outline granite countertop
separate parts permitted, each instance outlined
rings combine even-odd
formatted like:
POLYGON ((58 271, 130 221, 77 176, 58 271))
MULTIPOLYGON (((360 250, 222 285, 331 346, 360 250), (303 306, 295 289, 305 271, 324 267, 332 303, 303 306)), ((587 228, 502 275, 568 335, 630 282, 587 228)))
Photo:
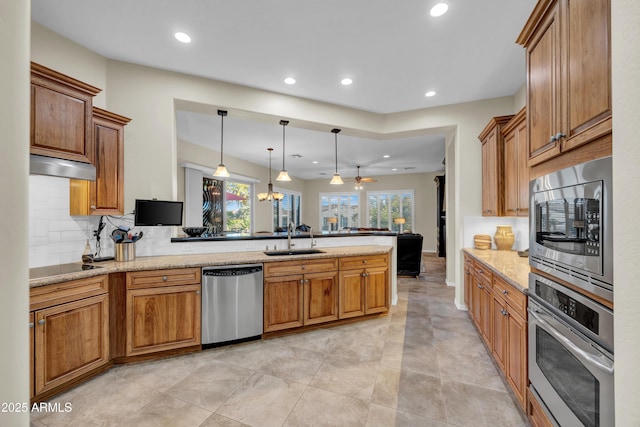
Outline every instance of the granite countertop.
POLYGON ((528 257, 520 257, 516 251, 485 250, 465 248, 464 251, 485 264, 490 267, 492 271, 500 276, 523 293, 528 294, 528 278, 530 270, 529 261, 528 257))
MULTIPOLYGON (((92 264, 98 268, 60 274, 60 266, 43 267, 30 269, 30 288, 101 275, 120 272, 148 270, 242 264, 264 263, 281 261, 302 260, 380 254, 389 253, 393 247, 382 245, 368 245, 364 246, 329 247, 320 249, 322 253, 298 255, 287 255, 269 256, 260 251, 234 252, 141 257, 139 257, 132 261, 121 262, 109 261, 92 264)), ((77 262, 78 269, 82 264, 77 262)))

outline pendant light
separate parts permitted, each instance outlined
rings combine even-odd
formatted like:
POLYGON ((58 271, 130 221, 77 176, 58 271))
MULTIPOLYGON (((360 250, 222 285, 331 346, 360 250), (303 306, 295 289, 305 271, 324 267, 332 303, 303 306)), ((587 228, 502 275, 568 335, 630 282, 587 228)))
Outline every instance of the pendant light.
POLYGON ((278 201, 284 198, 284 193, 274 192, 273 187, 271 179, 271 170, 272 172, 271 164, 272 154, 273 148, 268 148, 269 154, 269 172, 268 193, 258 193, 257 196, 259 201, 262 201, 269 200, 267 201, 276 200, 278 201))
POLYGON ((342 180, 338 171, 337 149, 337 134, 342 130, 340 129, 335 128, 330 131, 335 134, 335 173, 332 178, 330 182, 330 184, 335 185, 340 185, 344 184, 343 180, 342 180))
POLYGON ((221 116, 221 151, 220 149, 221 158, 220 163, 217 168, 213 175, 213 176, 218 177, 228 177, 230 176, 223 162, 223 137, 224 133, 223 128, 224 117, 227 115, 227 111, 223 110, 218 110, 218 115, 221 116))
POLYGON ((291 181, 291 179, 287 172, 285 168, 285 129, 289 122, 290 121, 282 120, 278 123, 283 126, 283 154, 282 169, 276 179, 278 181, 291 181))

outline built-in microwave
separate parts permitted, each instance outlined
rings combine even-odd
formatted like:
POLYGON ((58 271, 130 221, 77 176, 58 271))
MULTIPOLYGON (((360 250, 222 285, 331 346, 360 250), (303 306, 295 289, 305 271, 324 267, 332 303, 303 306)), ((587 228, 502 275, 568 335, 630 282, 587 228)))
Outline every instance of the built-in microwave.
POLYGON ((609 301, 613 300, 612 188, 612 157, 605 157, 551 173, 530 181, 530 265, 609 301))

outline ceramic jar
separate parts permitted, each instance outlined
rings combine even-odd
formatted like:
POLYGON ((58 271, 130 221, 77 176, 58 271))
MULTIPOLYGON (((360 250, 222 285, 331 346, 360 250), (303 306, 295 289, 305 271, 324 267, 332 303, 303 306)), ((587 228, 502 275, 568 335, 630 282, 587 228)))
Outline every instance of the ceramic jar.
POLYGON ((494 241, 498 250, 511 250, 515 240, 515 237, 511 225, 498 225, 494 237, 494 241))

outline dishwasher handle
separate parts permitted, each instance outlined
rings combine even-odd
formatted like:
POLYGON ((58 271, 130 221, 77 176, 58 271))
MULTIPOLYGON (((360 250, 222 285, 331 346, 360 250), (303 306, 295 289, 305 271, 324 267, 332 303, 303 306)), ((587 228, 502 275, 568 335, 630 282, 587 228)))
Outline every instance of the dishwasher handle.
POLYGON ((249 265, 247 266, 239 266, 217 267, 204 267, 202 270, 202 276, 225 277, 243 276, 245 275, 254 274, 262 271, 262 265, 249 265))

